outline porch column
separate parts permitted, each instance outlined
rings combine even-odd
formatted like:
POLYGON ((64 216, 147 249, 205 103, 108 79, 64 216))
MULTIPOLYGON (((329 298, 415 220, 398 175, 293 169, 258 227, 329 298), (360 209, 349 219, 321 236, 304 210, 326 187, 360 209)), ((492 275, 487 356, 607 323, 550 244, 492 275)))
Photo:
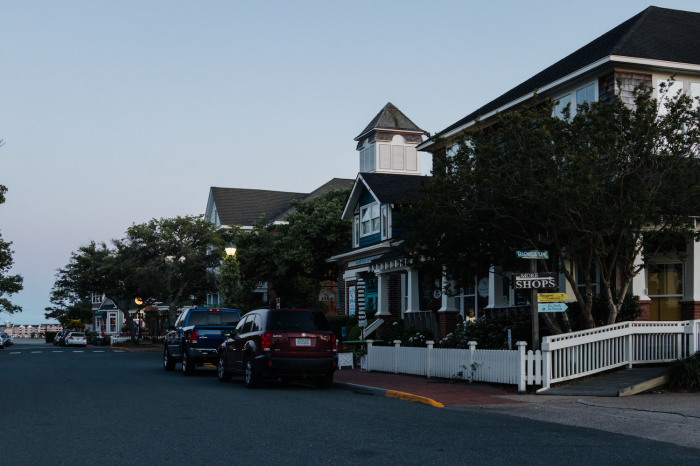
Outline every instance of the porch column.
MULTIPOLYGON (((639 296, 639 302, 642 309, 642 314, 638 320, 650 320, 650 310, 651 300, 648 295, 647 285, 646 268, 643 268, 632 280, 631 286, 633 295, 639 296)), ((640 253, 635 259, 634 267, 636 267, 642 263, 642 257, 640 253)))
POLYGON ((700 319, 700 242, 692 240, 687 243, 685 270, 684 296, 681 301, 682 317, 683 320, 691 320, 700 319))
POLYGON ((391 317, 389 310, 389 304, 388 297, 389 299, 388 278, 388 274, 375 271, 377 277, 378 283, 377 310, 376 317, 391 317))
POLYGON ((407 313, 420 311, 419 277, 418 271, 414 269, 408 269, 406 282, 408 302, 406 311, 407 313))
POLYGON ((456 298, 445 293, 444 290, 449 287, 451 291, 455 291, 454 281, 447 281, 443 275, 442 282, 442 287, 443 291, 441 299, 441 307, 438 311, 438 321, 439 325, 440 339, 444 338, 455 330, 458 322, 459 311, 456 307, 456 298))

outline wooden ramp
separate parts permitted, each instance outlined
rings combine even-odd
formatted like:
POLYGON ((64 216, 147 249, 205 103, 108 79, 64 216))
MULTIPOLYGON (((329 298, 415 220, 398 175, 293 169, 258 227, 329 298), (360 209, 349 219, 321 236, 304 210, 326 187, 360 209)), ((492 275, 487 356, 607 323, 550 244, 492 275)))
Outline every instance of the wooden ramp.
POLYGON ((640 367, 642 368, 625 369, 584 380, 563 385, 541 392, 542 395, 582 396, 605 396, 612 397, 633 395, 659 386, 664 384, 667 367, 640 367))

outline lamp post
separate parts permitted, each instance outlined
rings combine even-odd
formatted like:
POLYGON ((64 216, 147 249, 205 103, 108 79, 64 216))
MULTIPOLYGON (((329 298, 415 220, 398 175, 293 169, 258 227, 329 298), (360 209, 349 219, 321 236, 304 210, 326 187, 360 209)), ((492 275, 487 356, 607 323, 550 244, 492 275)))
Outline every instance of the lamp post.
POLYGON ((237 249, 236 245, 232 243, 227 243, 224 247, 227 256, 235 256, 237 249))

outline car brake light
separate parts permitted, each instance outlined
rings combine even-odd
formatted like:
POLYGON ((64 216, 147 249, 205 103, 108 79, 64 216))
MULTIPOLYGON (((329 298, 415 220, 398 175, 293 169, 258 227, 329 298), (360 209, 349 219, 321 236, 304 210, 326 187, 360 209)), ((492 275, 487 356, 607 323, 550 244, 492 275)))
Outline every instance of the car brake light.
POLYGON ((262 336, 262 350, 265 351, 271 351, 271 334, 269 333, 263 333, 262 336))
POLYGON ((331 335, 332 350, 335 352, 337 352, 337 344, 336 335, 334 334, 331 335))
POLYGON ((191 333, 191 339, 190 337, 191 343, 196 344, 198 343, 198 332, 199 331, 195 330, 191 333))

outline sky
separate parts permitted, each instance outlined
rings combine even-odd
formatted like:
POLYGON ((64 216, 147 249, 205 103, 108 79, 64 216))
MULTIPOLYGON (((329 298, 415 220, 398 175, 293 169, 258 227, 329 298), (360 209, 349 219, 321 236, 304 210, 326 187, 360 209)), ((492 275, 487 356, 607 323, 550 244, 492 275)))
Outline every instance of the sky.
MULTIPOLYGON (((204 214, 210 186, 309 192, 334 177, 355 178, 360 160, 353 140, 387 102, 392 102, 421 128, 432 133, 441 130, 649 6, 649 0, 585 1, 323 1, 69 1, 0 0, 0 140, 0 183, 8 187, 7 202, 0 206, 0 233, 15 251, 13 272, 24 276, 24 289, 11 299, 24 310, 16 315, 0 314, 0 324, 6 320, 19 324, 42 324, 56 270, 68 263, 70 253, 91 240, 104 241, 120 237, 130 225, 154 218, 204 214)), ((656 1, 656 6, 700 12, 698 0, 656 1)), ((423 171, 430 171, 430 157, 423 155, 423 171)))

